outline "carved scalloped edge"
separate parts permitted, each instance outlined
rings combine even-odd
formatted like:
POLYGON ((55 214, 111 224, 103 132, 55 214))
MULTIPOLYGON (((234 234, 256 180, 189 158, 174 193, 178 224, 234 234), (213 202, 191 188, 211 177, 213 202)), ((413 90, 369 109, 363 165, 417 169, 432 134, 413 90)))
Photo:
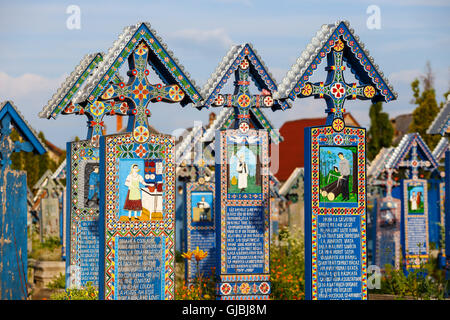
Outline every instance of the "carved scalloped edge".
POLYGON ((400 161, 400 157, 405 150, 409 143, 417 136, 417 140, 419 140, 423 143, 423 147, 425 152, 429 157, 433 164, 436 168, 439 166, 438 161, 435 159, 433 154, 422 138, 418 132, 414 132, 416 133, 411 133, 405 134, 398 145, 393 151, 386 163, 386 168, 396 169, 399 161, 400 161))
POLYGON ((203 126, 201 125, 193 128, 186 137, 183 137, 183 141, 181 143, 177 143, 175 147, 175 152, 177 161, 183 161, 186 156, 182 157, 183 153, 190 147, 191 147, 195 146, 202 136, 201 132, 203 131, 203 126))
POLYGON ((85 70, 95 58, 98 54, 102 55, 102 53, 98 52, 94 53, 85 55, 69 76, 66 78, 57 91, 48 102, 47 104, 38 115, 41 118, 45 118, 50 119, 51 115, 54 110, 61 102, 63 98, 67 95, 70 90, 78 81, 80 77, 84 72, 85 70))
POLYGON ((10 100, 5 100, 7 101, 0 102, 0 110, 8 103, 14 108, 16 112, 32 133, 35 137, 40 143, 44 149, 48 152, 48 149, 41 139, 39 138, 38 134, 30 124, 23 116, 22 114, 14 103, 14 102, 10 100))
POLYGON ((354 33, 354 29, 350 27, 350 23, 347 21, 338 21, 333 24, 324 24, 317 32, 310 42, 302 52, 300 56, 287 73, 280 86, 278 91, 274 95, 274 99, 284 99, 288 98, 290 94, 306 71, 330 37, 341 23, 344 23, 367 57, 374 67, 376 71, 380 76, 396 99, 399 95, 394 91, 387 78, 384 77, 384 73, 379 70, 379 66, 374 63, 374 59, 365 47, 364 43, 361 42, 359 36, 354 33))
POLYGON ((83 89, 81 90, 75 95, 74 100, 77 103, 83 102, 87 100, 89 96, 107 72, 139 28, 144 24, 158 41, 170 57, 172 59, 189 81, 197 92, 201 92, 196 87, 196 83, 190 78, 190 74, 186 72, 184 67, 180 64, 178 59, 174 56, 172 51, 168 49, 167 45, 163 41, 161 37, 157 35, 156 31, 151 26, 149 22, 139 22, 134 25, 128 26, 124 28, 122 33, 118 37, 108 51, 104 58, 91 78, 87 82, 83 89))
MULTIPOLYGON (((278 85, 272 74, 257 51, 254 47, 252 43, 245 43, 247 44, 233 45, 219 63, 215 70, 205 84, 201 91, 204 100, 194 105, 194 107, 200 107, 203 105, 204 101, 208 99, 234 62, 244 49, 247 46, 252 50, 255 56, 267 74, 270 79, 275 85, 278 89, 278 85)), ((287 106, 291 107, 290 102, 287 106)))
MULTIPOLYGON (((244 47, 244 45, 233 45, 227 53, 219 63, 215 70, 205 84, 201 90, 202 97, 206 100, 212 93, 222 79, 225 74, 229 69, 240 53, 244 47)), ((194 105, 196 107, 202 106, 204 100, 194 105)))
POLYGON ((443 135, 446 133, 441 131, 443 130, 445 125, 449 122, 450 118, 450 95, 448 95, 446 104, 444 105, 427 130, 426 134, 439 134, 443 135))
POLYGON ((386 168, 386 164, 391 155, 393 150, 394 150, 394 147, 390 147, 386 148, 383 147, 380 151, 372 161, 370 165, 367 169, 367 177, 369 177, 372 179, 376 179, 378 176, 382 171, 382 170, 386 168))
POLYGON ((432 153, 435 158, 439 161, 443 157, 444 153, 448 148, 450 144, 447 137, 443 136, 438 143, 432 153))

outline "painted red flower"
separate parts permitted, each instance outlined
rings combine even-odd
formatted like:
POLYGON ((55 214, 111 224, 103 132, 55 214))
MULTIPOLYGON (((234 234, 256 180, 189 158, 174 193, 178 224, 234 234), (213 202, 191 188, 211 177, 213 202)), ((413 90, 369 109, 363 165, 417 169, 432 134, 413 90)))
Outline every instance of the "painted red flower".
POLYGON ((136 85, 134 91, 133 89, 133 94, 134 94, 136 99, 141 100, 142 100, 145 98, 147 98, 147 94, 149 94, 149 91, 148 91, 146 86, 142 85, 142 83, 140 83, 137 87, 136 85))
POLYGON ((332 85, 331 89, 331 93, 334 97, 338 99, 343 97, 345 93, 345 89, 343 85, 340 83, 336 83, 332 85))

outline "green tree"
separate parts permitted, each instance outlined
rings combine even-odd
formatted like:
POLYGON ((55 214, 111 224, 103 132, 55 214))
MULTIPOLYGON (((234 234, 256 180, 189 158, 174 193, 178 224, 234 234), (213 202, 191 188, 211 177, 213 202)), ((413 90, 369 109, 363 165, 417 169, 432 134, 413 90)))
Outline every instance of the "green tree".
POLYGON ((410 84, 413 92, 413 98, 412 103, 417 105, 412 115, 412 121, 409 128, 409 132, 418 132, 432 151, 439 141, 441 137, 440 135, 428 135, 426 132, 429 127, 439 112, 440 109, 436 100, 435 90, 433 86, 434 76, 429 62, 427 62, 425 75, 422 76, 420 82, 417 78, 410 84), (421 92, 421 84, 423 89, 421 92))
MULTIPOLYGON (((47 152, 42 155, 38 155, 31 152, 14 152, 11 156, 11 168, 15 170, 23 170, 27 172, 27 185, 31 188, 48 169, 54 171, 58 166, 65 158, 65 152, 58 160, 58 162, 51 160, 47 152)), ((20 135, 14 129, 10 136, 13 141, 22 141, 20 135)), ((45 141, 45 137, 43 133, 39 131, 38 138, 43 142, 45 141)))
POLYGON ((367 154, 369 159, 372 160, 378 153, 382 147, 390 147, 393 137, 394 131, 393 127, 389 119, 389 115, 385 112, 382 111, 382 102, 378 102, 371 105, 369 113, 370 118, 371 122, 370 127, 368 134, 367 154))

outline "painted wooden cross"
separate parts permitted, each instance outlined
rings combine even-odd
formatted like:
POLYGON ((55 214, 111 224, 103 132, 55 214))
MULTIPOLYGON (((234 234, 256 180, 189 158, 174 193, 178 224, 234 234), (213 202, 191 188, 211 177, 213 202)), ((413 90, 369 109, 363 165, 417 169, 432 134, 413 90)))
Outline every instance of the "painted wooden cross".
POLYGON ((235 72, 235 83, 234 81, 235 89, 234 94, 219 94, 214 101, 213 106, 218 107, 222 106, 227 107, 234 107, 237 120, 237 126, 242 133, 246 133, 250 128, 250 108, 268 108, 273 106, 274 102, 271 93, 267 90, 263 89, 261 95, 252 95, 249 88, 250 82, 250 74, 249 72, 250 64, 246 57, 244 58, 235 72))
POLYGON ((7 114, 1 119, 0 140, 0 155, 1 159, 0 162, 2 170, 3 170, 11 165, 11 154, 14 152, 18 152, 22 151, 29 152, 33 151, 33 145, 28 141, 21 142, 19 141, 12 141, 9 137, 12 131, 10 127, 12 120, 11 115, 7 114))
POLYGON ((427 160, 423 160, 419 159, 417 151, 417 142, 413 142, 411 149, 411 154, 410 159, 406 160, 404 159, 399 163, 399 167, 405 167, 411 170, 410 177, 410 179, 414 179, 414 180, 418 179, 419 169, 420 168, 424 168, 424 167, 428 168, 431 167, 431 162, 427 160))
POLYGON ((332 125, 335 131, 341 131, 346 126, 342 115, 345 113, 344 104, 347 99, 353 100, 358 99, 364 100, 371 99, 375 96, 376 92, 375 88, 371 85, 365 85, 357 86, 356 83, 346 84, 343 72, 346 68, 344 65, 344 43, 340 38, 334 45, 327 58, 328 66, 324 69, 328 72, 326 82, 319 82, 315 83, 307 82, 301 91, 300 97, 307 97, 312 95, 316 98, 325 98, 327 105, 326 113, 328 114, 326 125, 332 125))
POLYGON ((148 127, 148 121, 147 117, 151 115, 150 111, 147 107, 150 102, 158 102, 162 101, 175 103, 183 100, 185 93, 177 84, 164 86, 161 84, 152 84, 148 81, 147 77, 150 73, 147 67, 149 49, 145 42, 141 42, 128 60, 130 71, 127 73, 130 79, 127 85, 123 82, 116 83, 112 82, 110 86, 104 91, 97 103, 112 102, 116 101, 127 108, 127 114, 129 115, 128 130, 132 131, 135 141, 139 143, 143 143, 147 141, 150 135, 148 127))
MULTIPOLYGON (((103 119, 105 115, 114 115, 118 114, 122 115, 126 115, 128 111, 128 106, 126 102, 117 102, 113 100, 107 101, 97 101, 93 102, 95 103, 82 105, 72 102, 63 110, 63 114, 75 114, 86 115, 88 118, 88 128, 87 139, 91 141, 93 146, 98 147, 99 137, 103 134, 103 130, 105 125, 103 119)), ((115 75, 110 86, 109 86, 102 98, 107 98, 108 96, 106 92, 111 92, 113 84, 117 85, 122 82, 122 79, 115 75)))
POLYGON ((386 188, 386 197, 388 198, 392 198, 392 188, 400 184, 393 179, 393 174, 397 172, 398 171, 392 168, 385 168, 384 170, 386 174, 385 178, 383 180, 379 179, 372 181, 372 185, 376 185, 385 186, 386 188))

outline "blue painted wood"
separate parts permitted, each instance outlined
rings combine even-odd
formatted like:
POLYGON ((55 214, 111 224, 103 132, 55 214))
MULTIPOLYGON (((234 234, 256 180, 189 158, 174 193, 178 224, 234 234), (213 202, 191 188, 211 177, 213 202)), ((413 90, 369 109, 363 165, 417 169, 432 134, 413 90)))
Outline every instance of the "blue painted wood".
POLYGON ((400 199, 390 197, 376 198, 376 210, 374 213, 373 228, 375 231, 373 243, 373 255, 372 264, 378 266, 382 271, 387 263, 399 270, 400 266, 400 262, 401 252, 400 248, 401 238, 401 203, 400 199))
POLYGON ((176 203, 176 216, 175 214, 176 221, 175 225, 176 229, 175 235, 176 239, 175 238, 176 250, 179 252, 185 250, 186 232, 185 234, 186 219, 185 196, 185 185, 186 183, 177 179, 176 184, 175 205, 176 203), (184 194, 179 194, 178 190, 181 186, 184 194))
POLYGON ((71 208, 71 162, 67 159, 71 159, 71 150, 70 141, 66 145, 66 173, 67 171, 66 178, 66 195, 67 199, 66 204, 66 224, 62 227, 66 228, 66 246, 67 244, 66 252, 66 275, 65 279, 66 283, 65 287, 68 288, 70 287, 70 280, 67 274, 69 272, 71 252, 70 245, 70 230, 71 208))
MULTIPOLYGON (((10 118, 8 122, 12 122, 14 126, 19 132, 22 137, 32 145, 32 149, 34 149, 36 153, 41 154, 45 153, 46 151, 45 147, 33 131, 18 112, 11 102, 7 101, 6 103, 0 111, 0 118, 3 126, 3 121, 5 117, 9 116, 10 118)), ((24 150, 25 151, 30 152, 30 146, 27 145, 24 150)))
POLYGON ((366 218, 365 143, 366 133, 364 128, 352 127, 345 127, 341 132, 335 132, 332 126, 305 127, 305 189, 305 299, 310 300, 367 300, 367 271, 366 218), (338 182, 322 183, 335 166, 340 170, 341 162, 346 159, 348 167, 347 181, 353 180, 357 184, 337 185, 338 182), (348 188, 348 199, 344 198, 344 188, 348 188))
POLYGON ((403 260, 403 269, 406 274, 415 269, 422 269, 423 264, 429 259, 430 248, 429 243, 429 236, 426 230, 428 226, 428 218, 429 212, 427 194, 427 180, 421 179, 405 179, 401 180, 402 198, 402 208, 401 241, 403 260), (409 203, 410 196, 408 188, 413 188, 416 187, 422 187, 422 192, 424 204, 423 208, 420 212, 410 210, 409 203))
MULTIPOLYGON (((445 224, 445 248, 446 266, 448 271, 450 268, 450 150, 445 151, 445 220, 444 218, 445 224)), ((450 277, 450 272, 447 271, 447 276, 450 277)))
POLYGON ((12 153, 22 151, 29 152, 33 151, 38 154, 44 154, 46 150, 43 144, 15 107, 12 102, 7 101, 1 105, 0 114, 1 127, 0 132, 0 151, 1 155, 0 186, 0 294, 0 300, 11 300, 26 299, 27 295, 27 201, 27 193, 26 172, 10 170, 11 161, 10 157, 12 153), (12 131, 12 125, 22 137, 23 142, 13 142, 8 138, 12 131))
POLYGON ((440 183, 443 181, 436 179, 429 180, 428 201, 429 212, 428 213, 428 233, 430 245, 437 249, 439 248, 440 230, 440 221, 441 223, 440 216, 440 183))
POLYGON ((1 187, 3 191, 1 194, 0 231, 0 300, 17 300, 26 299, 27 295, 27 205, 26 194, 27 190, 26 179, 26 173, 21 171, 13 171, 8 168, 1 173, 1 187))
MULTIPOLYGON (((216 239, 217 257, 216 274, 218 275, 217 294, 219 300, 268 299, 271 290, 270 279, 270 209, 268 165, 268 132, 264 130, 249 130, 247 134, 242 134, 239 129, 216 131, 215 146, 216 163, 215 180, 216 205, 215 210, 218 215, 216 219, 216 239), (256 183, 251 184, 249 177, 248 189, 253 186, 253 190, 247 190, 247 186, 239 188, 239 182, 233 182, 238 175, 233 167, 238 164, 232 160, 237 158, 236 153, 240 151, 254 154, 254 161, 246 160, 247 168, 260 168, 259 173, 250 174, 256 177, 260 173, 259 188, 256 188, 256 183), (256 148, 255 152, 251 151, 250 147, 256 148), (237 151, 232 151, 235 146, 237 151)), ((249 174, 252 169, 247 169, 249 174)))
MULTIPOLYGON (((311 228, 307 227, 312 225, 312 214, 311 201, 304 201, 305 240, 305 300, 312 300, 312 290, 310 289, 312 286, 312 258, 311 260, 312 252, 312 248, 310 239, 312 238, 311 228)), ((311 179, 308 178, 311 177, 311 165, 305 165, 304 170, 305 177, 304 180, 304 199, 311 199, 311 179)), ((311 148, 309 147, 311 143, 311 131, 309 127, 305 127, 304 130, 304 137, 305 141, 304 148, 304 159, 311 159, 311 148)))
POLYGON ((213 267, 216 268, 216 236, 215 221, 217 214, 214 209, 214 201, 215 197, 214 188, 214 183, 210 182, 204 182, 204 179, 201 183, 197 182, 195 183, 191 182, 186 184, 184 195, 185 213, 185 252, 196 250, 197 246, 202 251, 207 252, 207 256, 198 263, 198 268, 194 257, 185 261, 185 282, 192 283, 199 275, 203 278, 209 278, 214 275, 213 267), (201 219, 198 206, 198 201, 203 201, 209 204, 209 211, 205 212, 205 219, 201 219))
POLYGON ((370 229, 369 226, 369 222, 368 225, 367 244, 368 254, 368 258, 370 255, 371 259, 372 260, 370 260, 373 265, 375 265, 376 257, 376 238, 377 226, 376 222, 377 212, 377 208, 379 204, 380 200, 380 198, 374 198, 373 201, 373 206, 372 210, 367 214, 371 216, 370 222, 371 220, 370 229))

